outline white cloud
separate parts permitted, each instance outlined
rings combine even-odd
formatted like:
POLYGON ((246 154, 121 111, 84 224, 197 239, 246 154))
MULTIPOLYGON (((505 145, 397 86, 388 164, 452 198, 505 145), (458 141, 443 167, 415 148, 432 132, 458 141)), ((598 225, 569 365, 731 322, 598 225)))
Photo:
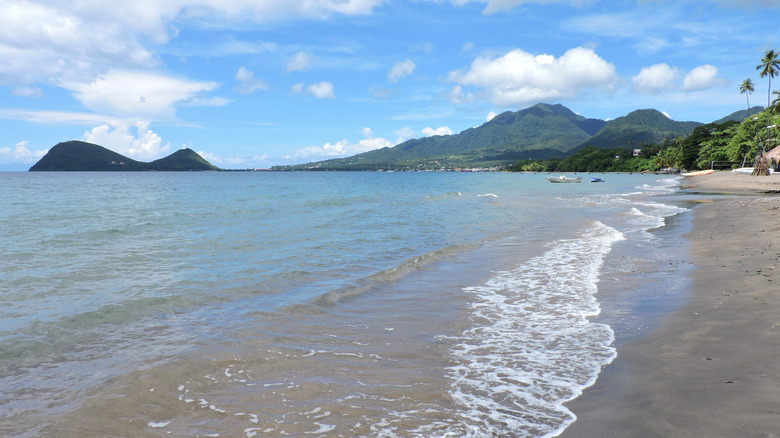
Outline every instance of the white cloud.
POLYGON ((683 89, 686 91, 694 91, 707 89, 719 86, 725 85, 726 81, 717 77, 719 71, 717 67, 707 64, 695 68, 686 75, 683 81, 683 89))
POLYGON ((402 142, 416 137, 416 132, 407 126, 398 130, 394 131, 394 134, 398 137, 397 144, 402 142))
POLYGON ((464 90, 461 85, 456 85, 451 88, 447 94, 447 99, 451 102, 457 104, 461 104, 466 103, 472 101, 476 98, 472 92, 464 90))
MULTIPOLYGON (((270 157, 266 155, 247 157, 232 157, 224 158, 213 153, 202 151, 197 151, 198 154, 212 164, 222 168, 233 169, 259 168, 268 167, 270 157)), ((182 147, 190 147, 186 145, 182 147)))
POLYGON ((27 163, 31 164, 36 162, 46 154, 49 150, 42 150, 30 151, 27 147, 28 141, 23 141, 15 144, 14 148, 6 147, 0 148, 0 163, 27 163))
POLYGON ((251 94, 258 89, 263 90, 267 90, 270 86, 262 80, 254 79, 254 73, 250 71, 243 66, 241 66, 236 74, 236 79, 241 83, 237 90, 241 94, 251 94))
POLYGON ((121 9, 114 3, 96 6, 95 11, 69 2, 57 2, 50 5, 23 0, 4 0, 2 6, 3 12, 0 17, 0 58, 14 61, 0 63, 0 83, 10 84, 41 81, 80 80, 112 65, 135 68, 156 66, 159 62, 152 52, 142 46, 136 38, 136 33, 143 30, 138 24, 127 27, 127 23, 117 22, 121 17, 98 17, 103 13, 110 14, 112 10, 121 9))
POLYGON ((113 70, 88 83, 72 82, 64 84, 85 107, 91 110, 108 114, 127 117, 137 117, 148 120, 175 120, 175 106, 180 105, 200 106, 205 105, 224 105, 227 101, 223 99, 211 100, 204 98, 205 93, 219 87, 217 82, 199 82, 139 71, 121 71, 113 70))
POLYGON ((98 126, 84 133, 83 140, 92 143, 102 146, 133 159, 147 161, 160 158, 170 152, 170 143, 163 144, 161 137, 149 129, 149 122, 136 122, 135 124, 119 123, 112 128, 106 124, 98 126), (131 131, 135 130, 135 134, 131 131))
POLYGON ((33 110, 0 109, 0 119, 15 120, 37 123, 52 124, 68 124, 93 125, 96 123, 114 123, 119 119, 99 114, 80 112, 33 110))
POLYGON ((498 115, 496 112, 490 111, 486 118, 486 121, 490 121, 498 115))
POLYGON ((437 136, 452 135, 452 131, 449 127, 443 126, 444 127, 439 127, 435 129, 430 127, 427 127, 422 130, 422 133, 426 136, 430 137, 431 136, 437 136))
POLYGON ((670 45, 670 44, 666 39, 658 37, 648 37, 645 38, 634 46, 640 53, 644 54, 648 54, 657 52, 666 47, 670 45))
POLYGON ((155 49, 148 48, 148 43, 165 44, 178 35, 178 29, 189 23, 212 29, 230 29, 242 24, 262 24, 278 20, 301 19, 323 20, 338 15, 367 15, 387 0, 271 0, 267 1, 245 0, 142 0, 130 1, 100 0, 78 1, 28 0, 3 0, 0 18, 0 59, 14 61, 0 63, 0 85, 13 85, 34 83, 39 81, 57 84, 62 81, 88 82, 111 69, 131 70, 155 68, 163 64, 155 49))
POLYGON ((665 90, 675 88, 680 75, 679 69, 675 67, 671 67, 665 63, 661 63, 649 67, 645 67, 641 69, 640 73, 632 78, 633 87, 638 92, 648 94, 653 94, 665 90))
POLYGON ((32 86, 18 86, 13 89, 12 93, 17 96, 26 97, 38 98, 43 96, 43 91, 40 87, 32 86))
POLYGON ((599 57, 592 49, 579 47, 567 51, 559 59, 547 54, 535 55, 516 49, 496 58, 478 57, 467 71, 451 71, 447 79, 463 86, 473 86, 483 88, 492 102, 502 106, 512 106, 573 97, 587 89, 599 89, 605 91, 611 91, 621 82, 614 65, 599 57))
POLYGON ((297 52, 294 56, 288 63, 287 70, 291 72, 294 71, 305 71, 309 69, 311 65, 312 60, 312 56, 305 52, 297 52))
POLYGON ((362 133, 366 138, 360 140, 357 144, 351 143, 346 139, 333 143, 327 143, 321 146, 312 146, 298 150, 292 155, 284 158, 288 159, 315 161, 322 159, 338 158, 350 156, 386 147, 391 147, 398 144, 383 138, 374 138, 371 128, 363 128, 362 133))
POLYGON ((650 94, 656 94, 664 91, 671 90, 696 91, 703 90, 727 84, 725 80, 718 78, 718 71, 717 67, 708 64, 696 67, 685 75, 681 83, 680 79, 683 74, 682 70, 676 67, 672 67, 664 63, 649 66, 641 69, 640 73, 632 78, 634 90, 641 93, 650 94))
POLYGON ((330 99, 335 98, 334 90, 333 85, 329 82, 321 82, 307 86, 303 83, 294 84, 291 88, 292 92, 297 93, 308 93, 319 99, 330 99))
POLYGON ((579 6, 595 0, 451 0, 451 2, 457 5, 462 5, 470 3, 482 3, 487 4, 483 12, 485 14, 491 14, 499 12, 507 11, 526 3, 539 3, 543 4, 562 3, 568 3, 575 6, 579 6))
POLYGON ((639 38, 652 33, 647 30, 657 26, 657 22, 665 22, 660 19, 667 17, 666 14, 650 19, 646 15, 630 12, 620 12, 618 13, 590 14, 566 20, 564 24, 567 28, 591 35, 595 35, 624 38, 624 37, 639 38))
POLYGON ((291 92, 298 94, 303 93, 305 92, 305 88, 304 90, 305 84, 303 83, 296 83, 298 84, 294 84, 291 88, 291 92))
POLYGON ((392 83, 396 82, 400 79, 413 73, 416 67, 416 65, 411 59, 407 59, 403 61, 396 64, 392 67, 388 73, 388 80, 392 83))

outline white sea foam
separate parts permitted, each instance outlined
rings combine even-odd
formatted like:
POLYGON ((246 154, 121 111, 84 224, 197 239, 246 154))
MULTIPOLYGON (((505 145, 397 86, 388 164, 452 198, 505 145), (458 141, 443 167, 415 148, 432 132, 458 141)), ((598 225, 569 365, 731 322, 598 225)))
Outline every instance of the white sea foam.
POLYGON ((163 428, 170 424, 172 421, 168 420, 170 421, 154 422, 148 422, 148 426, 152 428, 163 428))
POLYGON ((586 229, 576 239, 558 241, 545 253, 510 271, 498 272, 483 285, 464 289, 475 296, 472 306, 474 326, 466 331, 453 350, 457 363, 449 368, 449 375, 452 380, 451 395, 463 408, 462 414, 463 424, 473 426, 457 431, 449 430, 440 436, 454 433, 458 436, 554 436, 574 420, 575 416, 562 405, 581 394, 582 390, 594 382, 602 367, 612 361, 616 355, 613 331, 608 326, 591 322, 588 318, 599 314, 600 308, 594 296, 600 268, 613 243, 624 238, 620 232, 597 222, 586 229))

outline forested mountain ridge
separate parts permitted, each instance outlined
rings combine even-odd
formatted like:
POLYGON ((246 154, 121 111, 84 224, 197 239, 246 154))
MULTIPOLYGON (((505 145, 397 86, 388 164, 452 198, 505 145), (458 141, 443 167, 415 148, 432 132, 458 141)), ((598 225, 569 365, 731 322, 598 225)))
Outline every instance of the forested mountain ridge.
POLYGON ((703 124, 698 122, 680 122, 672 120, 662 113, 653 109, 644 109, 634 111, 625 116, 609 121, 599 132, 573 150, 579 150, 587 146, 595 146, 600 148, 633 147, 639 148, 643 144, 661 144, 667 139, 672 140, 678 137, 685 137, 691 134, 695 128, 703 124))
POLYGON ((467 129, 458 134, 443 136, 435 136, 409 140, 393 147, 379 149, 348 157, 292 166, 276 166, 277 170, 375 170, 380 168, 413 170, 464 167, 499 167, 514 163, 519 160, 534 159, 563 158, 589 145, 605 148, 638 146, 644 143, 661 143, 665 140, 688 135, 702 123, 673 121, 658 111, 650 109, 634 111, 628 115, 608 122, 603 120, 584 117, 559 104, 540 104, 515 112, 508 111, 498 115, 478 127, 467 129))

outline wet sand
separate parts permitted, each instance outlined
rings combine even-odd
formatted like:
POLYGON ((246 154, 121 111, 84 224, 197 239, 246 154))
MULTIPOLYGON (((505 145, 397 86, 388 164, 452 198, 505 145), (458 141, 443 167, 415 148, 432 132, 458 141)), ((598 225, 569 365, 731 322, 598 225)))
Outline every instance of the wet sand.
POLYGON ((687 191, 702 194, 702 204, 693 210, 693 231, 687 237, 691 242, 691 253, 695 266, 690 299, 687 304, 666 318, 659 328, 639 339, 619 346, 617 359, 605 369, 596 384, 568 405, 579 419, 560 436, 568 437, 780 437, 780 195, 780 175, 764 177, 718 172, 711 175, 687 178, 682 182, 687 191))

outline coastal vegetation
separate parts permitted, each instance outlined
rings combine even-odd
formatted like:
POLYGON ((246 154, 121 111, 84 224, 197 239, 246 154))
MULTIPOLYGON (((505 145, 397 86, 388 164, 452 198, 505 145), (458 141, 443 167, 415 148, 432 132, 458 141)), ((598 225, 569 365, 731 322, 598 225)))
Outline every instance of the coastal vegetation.
POLYGON ((741 122, 730 120, 719 123, 712 123, 696 127, 689 136, 666 139, 660 144, 648 143, 617 148, 598 148, 594 146, 587 146, 576 153, 563 159, 523 160, 506 167, 510 171, 562 172, 566 171, 589 172, 649 172, 681 170, 719 169, 753 165, 754 158, 764 152, 764 145, 768 143, 773 144, 776 138, 775 128, 766 131, 767 120, 770 127, 780 122, 780 116, 775 112, 766 110, 741 122))

